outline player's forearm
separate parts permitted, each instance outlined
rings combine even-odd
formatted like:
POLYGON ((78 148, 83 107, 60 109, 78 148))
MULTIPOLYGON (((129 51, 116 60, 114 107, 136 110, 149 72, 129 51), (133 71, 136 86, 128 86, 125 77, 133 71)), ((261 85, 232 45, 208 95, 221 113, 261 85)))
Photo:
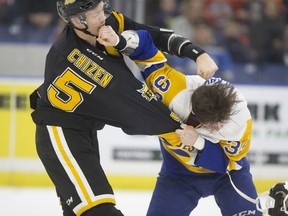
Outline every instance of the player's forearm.
POLYGON ((189 39, 185 38, 180 35, 175 34, 173 30, 169 29, 165 29, 154 26, 146 25, 139 23, 136 22, 124 16, 125 30, 138 30, 143 29, 148 31, 151 35, 154 43, 158 49, 167 53, 181 57, 187 57, 193 59, 196 63, 196 59, 202 54, 206 52, 203 49, 192 43, 189 39))
POLYGON ((150 67, 153 65, 157 65, 166 62, 166 59, 162 52, 160 52, 158 48, 154 45, 152 38, 148 31, 144 30, 139 30, 135 31, 131 30, 126 30, 119 35, 120 39, 119 43, 115 46, 116 49, 120 51, 124 54, 127 55, 133 60, 137 63, 142 65, 145 67, 150 67))
POLYGON ((205 79, 207 79, 214 75, 218 68, 214 60, 201 48, 194 44, 189 40, 179 35, 174 34, 173 30, 158 28, 160 27, 151 26, 138 23, 126 17, 122 14, 114 12, 114 16, 112 16, 108 19, 107 24, 113 25, 115 30, 120 33, 126 30, 147 30, 151 35, 154 43, 158 49, 164 52, 181 57, 187 57, 194 60, 197 65, 197 74, 205 79))
POLYGON ((182 144, 189 146, 192 146, 198 150, 198 154, 196 159, 195 160, 195 165, 200 167, 220 173, 225 173, 228 165, 229 160, 227 156, 225 154, 221 146, 217 143, 213 143, 209 140, 205 139, 196 131, 194 127, 185 124, 181 124, 181 129, 177 129, 176 132, 182 144))

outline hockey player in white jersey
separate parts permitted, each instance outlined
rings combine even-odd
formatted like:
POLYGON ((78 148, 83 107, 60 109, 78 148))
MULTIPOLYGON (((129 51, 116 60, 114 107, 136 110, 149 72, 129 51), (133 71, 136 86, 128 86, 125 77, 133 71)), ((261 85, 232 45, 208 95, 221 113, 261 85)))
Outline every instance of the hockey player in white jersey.
POLYGON ((243 198, 232 186, 231 181, 244 193, 253 199, 257 199, 257 193, 252 178, 246 156, 250 146, 252 127, 252 119, 244 96, 229 83, 219 78, 213 78, 206 80, 198 76, 186 76, 172 68, 166 63, 166 57, 154 45, 148 32, 140 30, 136 32, 131 31, 123 32, 116 48, 122 51, 143 68, 143 77, 146 83, 153 91, 157 97, 161 101, 180 117, 180 121, 187 124, 182 124, 183 130, 178 130, 177 132, 182 142, 169 143, 164 139, 160 137, 160 144, 164 160, 147 214, 149 216, 188 216, 198 204, 199 198, 214 195, 216 202, 224 216, 253 215, 258 216, 262 214, 253 203, 243 198))
MULTIPOLYGON (((259 201, 249 168, 251 168, 246 158, 250 146, 252 127, 252 119, 245 99, 241 93, 229 83, 217 78, 212 78, 206 81, 198 76, 186 76, 167 65, 165 56, 155 47, 148 32, 142 30, 138 31, 126 31, 119 37, 120 41, 115 41, 109 45, 117 44, 116 48, 126 54, 137 63, 142 66, 144 79, 161 101, 180 117, 180 121, 188 124, 182 124, 183 130, 177 131, 182 143, 177 139, 173 142, 168 142, 160 136, 160 144, 164 160, 147 214, 149 216, 188 216, 197 205, 200 198, 213 195, 217 204, 221 210, 222 215, 227 216, 261 215, 284 216, 288 214, 287 204, 288 196, 287 183, 279 183, 270 189, 266 204, 259 201)), ((174 40, 173 36, 169 39, 174 40)))

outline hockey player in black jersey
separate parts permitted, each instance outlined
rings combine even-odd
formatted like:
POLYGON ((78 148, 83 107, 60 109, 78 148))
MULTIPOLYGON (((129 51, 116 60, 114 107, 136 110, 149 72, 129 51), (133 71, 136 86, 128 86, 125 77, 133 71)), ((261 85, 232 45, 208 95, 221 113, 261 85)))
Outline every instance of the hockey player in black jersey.
MULTIPOLYGON (((108 34, 113 31, 120 33, 127 29, 147 29, 152 35, 160 49, 169 53, 194 59, 198 66, 198 74, 206 78, 210 77, 218 69, 213 60, 202 50, 184 38, 175 35, 170 31, 162 31, 158 28, 150 27, 134 22, 121 14, 110 10, 110 5, 108 1, 94 0, 57 0, 57 7, 59 15, 68 23, 64 31, 56 42, 52 46, 47 55, 45 69, 44 82, 31 96, 31 107, 35 109, 31 115, 36 125, 36 145, 38 154, 48 174, 55 186, 62 203, 63 215, 68 216, 80 215, 89 216, 118 216, 123 214, 114 207, 115 201, 112 189, 101 166, 97 138, 97 130, 101 130, 105 124, 119 127, 128 134, 136 134, 159 135, 171 142, 179 142, 178 138, 174 131, 179 127, 177 116, 156 99, 155 95, 143 84, 134 77, 125 63, 121 54, 113 47, 105 47, 105 41, 110 40, 116 34, 108 34)), ((125 51, 129 52, 129 47, 124 47, 125 51)))

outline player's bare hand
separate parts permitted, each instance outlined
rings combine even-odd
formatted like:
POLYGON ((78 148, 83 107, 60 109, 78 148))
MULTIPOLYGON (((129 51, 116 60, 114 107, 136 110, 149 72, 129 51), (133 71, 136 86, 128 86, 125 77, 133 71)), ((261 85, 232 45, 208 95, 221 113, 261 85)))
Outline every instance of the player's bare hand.
POLYGON ((175 131, 177 135, 178 135, 180 140, 183 145, 193 146, 195 143, 198 137, 199 136, 194 127, 185 124, 181 124, 181 128, 183 129, 178 129, 175 131))
POLYGON ((113 30, 111 26, 102 26, 99 30, 97 41, 101 44, 105 46, 115 46, 117 45, 119 41, 119 37, 117 33, 113 30))
POLYGON ((197 67, 197 74, 203 78, 206 79, 208 79, 214 75, 214 74, 218 69, 218 67, 215 62, 207 53, 203 53, 196 59, 197 67))

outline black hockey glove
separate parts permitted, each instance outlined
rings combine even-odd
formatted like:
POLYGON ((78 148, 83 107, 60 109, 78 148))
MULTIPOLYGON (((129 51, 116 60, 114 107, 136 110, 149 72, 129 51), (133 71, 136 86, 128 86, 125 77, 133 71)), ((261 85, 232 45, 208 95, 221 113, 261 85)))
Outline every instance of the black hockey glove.
POLYGON ((269 196, 273 198, 275 201, 274 207, 268 209, 268 214, 271 216, 288 216, 288 182, 285 182, 281 183, 277 183, 275 186, 271 188, 269 192, 269 196))

